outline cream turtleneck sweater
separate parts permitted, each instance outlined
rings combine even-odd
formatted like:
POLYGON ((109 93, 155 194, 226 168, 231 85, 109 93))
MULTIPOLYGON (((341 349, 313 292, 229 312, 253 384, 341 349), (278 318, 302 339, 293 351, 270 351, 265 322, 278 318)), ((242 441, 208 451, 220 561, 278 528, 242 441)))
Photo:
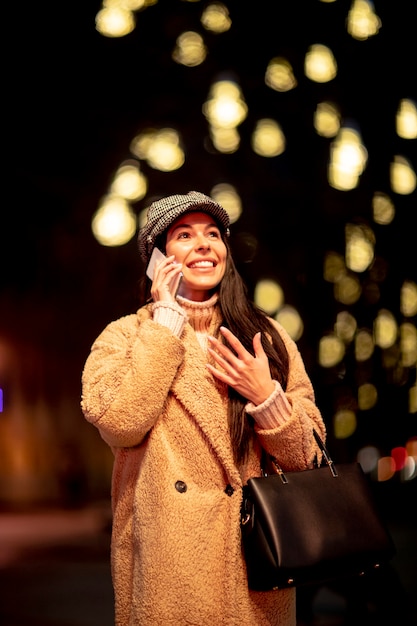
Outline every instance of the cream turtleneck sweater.
MULTIPOLYGON (((218 300, 218 294, 214 294, 209 300, 201 302, 188 300, 177 294, 176 302, 160 301, 153 304, 152 308, 154 321, 169 328, 176 336, 180 337, 187 320, 192 327, 203 350, 207 354, 208 335, 212 335, 220 322, 219 310, 215 307, 218 300)), ((291 415, 291 406, 281 386, 278 381, 274 381, 275 389, 269 397, 261 404, 256 406, 249 401, 245 408, 247 412, 253 416, 259 427, 266 429, 276 428, 287 421, 291 415)))

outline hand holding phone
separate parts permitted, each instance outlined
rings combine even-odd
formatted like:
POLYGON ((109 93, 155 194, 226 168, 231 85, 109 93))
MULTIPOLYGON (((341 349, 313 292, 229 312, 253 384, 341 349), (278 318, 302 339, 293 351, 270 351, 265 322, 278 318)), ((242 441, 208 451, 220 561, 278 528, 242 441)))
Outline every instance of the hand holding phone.
MULTIPOLYGON (((156 263, 166 258, 164 254, 156 247, 154 247, 147 267, 146 272, 147 276, 153 281, 155 268, 156 263)), ((169 286, 171 293, 175 296, 179 286, 182 276, 182 272, 176 276, 170 281, 169 286)))

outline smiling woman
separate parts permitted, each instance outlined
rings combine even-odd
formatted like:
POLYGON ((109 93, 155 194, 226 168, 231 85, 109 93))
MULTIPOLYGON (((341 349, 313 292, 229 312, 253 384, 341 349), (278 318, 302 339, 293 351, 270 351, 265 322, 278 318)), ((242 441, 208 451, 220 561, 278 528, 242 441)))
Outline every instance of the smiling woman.
POLYGON ((296 626, 294 588, 264 593, 249 591, 240 538, 240 511, 243 487, 249 478, 260 474, 262 448, 274 455, 285 470, 301 470, 311 466, 318 451, 313 435, 313 427, 325 438, 324 423, 315 402, 313 389, 297 347, 286 331, 248 298, 247 290, 235 266, 229 244, 229 215, 219 203, 198 191, 159 199, 149 207, 145 226, 139 231, 139 248, 143 262, 148 265, 157 247, 162 253, 145 276, 141 305, 136 314, 128 315, 109 324, 93 344, 82 375, 82 409, 87 420, 94 424, 114 453, 112 546, 111 553, 115 600, 116 626, 167 624, 239 624, 243 626, 296 626))

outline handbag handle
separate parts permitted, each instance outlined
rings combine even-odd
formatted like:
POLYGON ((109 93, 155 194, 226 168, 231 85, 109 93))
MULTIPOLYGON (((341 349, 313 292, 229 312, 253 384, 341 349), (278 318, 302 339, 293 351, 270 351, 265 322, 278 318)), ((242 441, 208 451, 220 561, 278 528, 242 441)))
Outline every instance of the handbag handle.
MULTIPOLYGON (((334 478, 338 476, 337 470, 328 450, 325 445, 316 429, 313 428, 313 434, 317 444, 321 451, 325 460, 334 478)), ((288 482, 284 472, 280 466, 277 460, 273 455, 269 455, 270 460, 274 465, 283 483, 287 483, 288 482)), ((263 475, 267 475, 266 471, 262 470, 263 475)), ((265 455, 265 451, 263 449, 263 456, 265 455)))
POLYGON ((336 477, 338 474, 336 468, 328 450, 319 435, 316 429, 313 428, 313 434, 316 441, 322 453, 326 463, 329 467, 333 476, 336 477))

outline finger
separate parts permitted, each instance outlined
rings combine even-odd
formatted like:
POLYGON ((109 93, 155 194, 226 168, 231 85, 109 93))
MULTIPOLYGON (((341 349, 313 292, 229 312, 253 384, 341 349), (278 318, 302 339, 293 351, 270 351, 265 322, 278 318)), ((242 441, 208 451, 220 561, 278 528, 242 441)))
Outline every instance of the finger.
POLYGON ((233 364, 237 363, 240 358, 225 345, 212 336, 208 336, 209 341, 216 349, 216 351, 212 350, 214 354, 219 355, 219 354, 223 356, 225 360, 233 364))
POLYGON ((246 349, 237 337, 228 329, 222 326, 221 325, 220 330, 222 334, 233 349, 239 358, 243 359, 247 359, 247 358, 252 356, 246 349))
POLYGON ((175 258, 175 255, 170 255, 170 256, 160 260, 155 263, 155 277, 158 274, 166 268, 171 267, 175 258))
MULTIPOLYGON (((224 370, 230 374, 234 373, 235 370, 233 366, 229 361, 214 350, 208 346, 208 350, 218 365, 224 370)), ((232 357, 235 358, 237 357, 232 357)))
POLYGON ((261 333, 260 331, 254 335, 253 340, 253 346, 255 357, 257 358, 265 356, 265 352, 262 344, 261 333))
POLYGON ((212 365, 208 363, 206 365, 207 369, 211 372, 214 377, 221 381, 230 386, 233 386, 233 382, 229 376, 225 373, 220 370, 217 369, 212 365))

